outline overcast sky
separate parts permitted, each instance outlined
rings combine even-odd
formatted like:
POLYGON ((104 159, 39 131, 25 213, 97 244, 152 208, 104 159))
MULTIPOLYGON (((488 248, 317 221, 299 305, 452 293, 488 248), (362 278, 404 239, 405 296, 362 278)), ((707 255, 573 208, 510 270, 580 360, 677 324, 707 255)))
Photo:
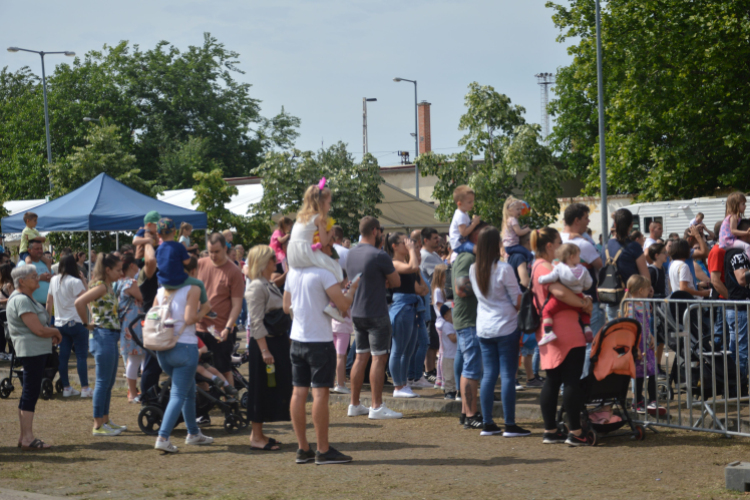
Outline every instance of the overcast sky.
MULTIPOLYGON (((247 73, 236 77, 253 85, 252 96, 261 100, 262 115, 274 116, 282 107, 302 119, 298 148, 315 149, 343 140, 358 159, 362 151, 362 97, 378 98, 368 106, 369 149, 383 166, 398 163, 397 150, 409 150, 413 155, 414 103, 413 84, 392 82, 396 76, 418 81, 418 99, 431 102, 433 150, 444 153, 458 152, 458 120, 464 111, 463 98, 471 81, 491 86, 527 109, 526 120, 540 124, 540 92, 534 74, 553 71, 571 62, 565 47, 555 41, 557 34, 544 0, 276 0, 263 2, 255 0, 159 0, 118 2, 83 0, 60 2, 29 0, 22 2, 0 2, 0 38, 4 47, 13 45, 36 50, 72 50, 80 54, 125 40, 146 49, 165 39, 181 49, 200 44, 206 31, 240 54, 240 67, 247 73)), ((14 70, 28 64, 36 74, 41 72, 38 55, 1 51, 0 64, 14 70)), ((48 56, 48 64, 66 60, 61 56, 48 56)))

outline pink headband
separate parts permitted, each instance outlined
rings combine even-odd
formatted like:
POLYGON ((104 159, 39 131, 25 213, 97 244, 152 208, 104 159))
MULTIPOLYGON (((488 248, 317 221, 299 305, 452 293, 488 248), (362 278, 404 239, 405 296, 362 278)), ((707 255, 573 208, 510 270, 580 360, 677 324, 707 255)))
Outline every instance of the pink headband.
POLYGON ((325 188, 326 182, 326 178, 324 177, 322 177, 319 182, 318 185, 319 190, 321 191, 325 188))

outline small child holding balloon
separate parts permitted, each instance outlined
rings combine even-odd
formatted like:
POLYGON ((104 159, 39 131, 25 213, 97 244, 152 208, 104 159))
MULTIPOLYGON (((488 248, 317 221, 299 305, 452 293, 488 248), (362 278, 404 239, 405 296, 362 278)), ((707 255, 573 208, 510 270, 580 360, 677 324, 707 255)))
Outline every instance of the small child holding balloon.
POLYGON ((532 230, 527 226, 521 227, 518 218, 529 213, 529 207, 527 203, 512 196, 508 196, 505 202, 503 210, 502 238, 505 251, 508 255, 515 254, 520 254, 524 256, 527 262, 533 262, 533 255, 530 250, 519 244, 519 240, 521 236, 528 234, 532 230))

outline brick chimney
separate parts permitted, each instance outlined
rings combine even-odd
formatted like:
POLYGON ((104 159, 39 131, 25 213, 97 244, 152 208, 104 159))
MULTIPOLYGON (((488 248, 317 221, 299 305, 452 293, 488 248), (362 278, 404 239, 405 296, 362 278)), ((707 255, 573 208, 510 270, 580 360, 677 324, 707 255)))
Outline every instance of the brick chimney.
POLYGON ((430 114, 430 110, 431 102, 423 101, 418 104, 418 111, 419 141, 419 153, 420 155, 431 151, 431 137, 430 114))

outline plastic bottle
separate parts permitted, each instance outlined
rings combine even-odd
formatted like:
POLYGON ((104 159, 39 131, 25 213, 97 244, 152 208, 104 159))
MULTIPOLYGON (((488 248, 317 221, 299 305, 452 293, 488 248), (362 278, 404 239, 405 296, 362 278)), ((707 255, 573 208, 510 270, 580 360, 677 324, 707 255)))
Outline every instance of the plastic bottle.
POLYGON ((276 387, 275 370, 275 365, 273 364, 267 364, 266 366, 267 378, 267 386, 271 388, 276 387))

